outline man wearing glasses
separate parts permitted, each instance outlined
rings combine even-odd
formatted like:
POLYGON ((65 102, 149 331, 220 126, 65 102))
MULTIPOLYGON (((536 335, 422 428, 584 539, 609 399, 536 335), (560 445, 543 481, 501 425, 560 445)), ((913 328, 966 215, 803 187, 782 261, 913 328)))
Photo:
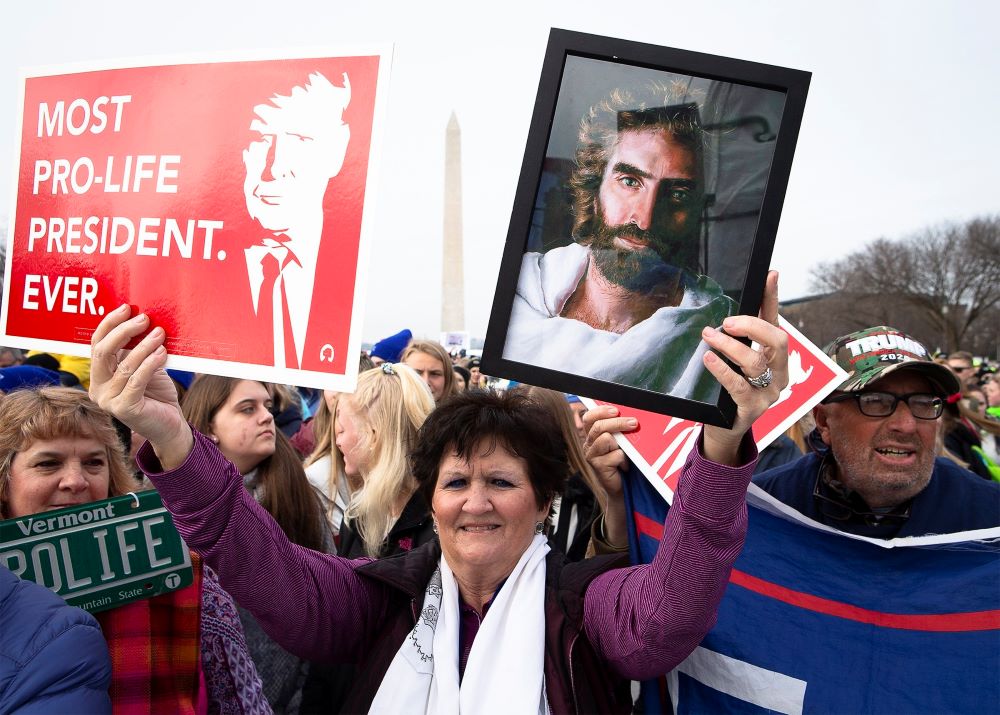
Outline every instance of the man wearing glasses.
POLYGON ((978 375, 974 363, 973 356, 969 353, 965 351, 957 351, 948 355, 946 359, 948 366, 955 372, 962 384, 963 388, 970 388, 978 386, 978 375))
POLYGON ((1000 526, 1000 484, 987 482, 946 459, 937 458, 937 436, 944 403, 959 399, 961 382, 949 368, 932 362, 923 345, 894 328, 878 326, 839 338, 824 349, 850 376, 813 411, 822 448, 816 454, 762 474, 755 482, 768 493, 816 521, 853 534, 881 538, 955 532, 1000 526))

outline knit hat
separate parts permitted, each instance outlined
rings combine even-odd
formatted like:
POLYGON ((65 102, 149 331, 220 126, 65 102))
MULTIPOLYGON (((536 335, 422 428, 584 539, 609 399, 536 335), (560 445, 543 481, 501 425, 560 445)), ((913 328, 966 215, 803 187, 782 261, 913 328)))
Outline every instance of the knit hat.
POLYGON ((84 389, 89 389, 90 371, 91 358, 64 354, 53 353, 49 354, 42 351, 31 350, 26 358, 24 364, 32 364, 69 374, 63 376, 62 384, 71 386, 82 385, 84 389))
POLYGON ((860 391, 873 382, 901 369, 918 372, 929 380, 937 389, 941 397, 957 396, 962 390, 957 376, 948 368, 931 361, 929 351, 918 341, 896 329, 886 326, 876 326, 838 338, 824 348, 824 352, 831 357, 849 376, 837 389, 844 392, 860 391))
POLYGON ((23 388, 51 386, 59 386, 61 382, 59 373, 55 371, 33 365, 19 365, 0 369, 0 392, 7 393, 23 388))
POLYGON ((37 351, 33 351, 26 356, 22 364, 46 369, 52 371, 56 371, 60 370, 60 363, 59 359, 50 353, 37 351))
POLYGON ((377 342, 374 346, 371 352, 371 356, 390 363, 398 363, 403 350, 412 338, 412 332, 408 329, 404 329, 399 332, 391 336, 385 338, 377 342))
POLYGON ((467 386, 471 379, 471 373, 465 368, 459 365, 453 365, 453 370, 457 373, 462 376, 467 386))

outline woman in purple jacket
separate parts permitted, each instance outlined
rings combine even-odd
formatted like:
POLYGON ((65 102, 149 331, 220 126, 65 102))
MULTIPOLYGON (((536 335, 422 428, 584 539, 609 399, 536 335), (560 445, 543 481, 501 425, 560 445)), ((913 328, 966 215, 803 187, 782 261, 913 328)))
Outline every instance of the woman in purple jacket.
POLYGON ((787 379, 787 342, 777 326, 776 274, 769 277, 761 317, 737 316, 725 320, 726 333, 707 327, 704 341, 741 367, 742 375, 709 351, 704 364, 731 394, 738 407, 733 430, 707 426, 681 480, 656 558, 650 564, 618 568, 604 557, 566 566, 549 550, 542 532, 553 498, 569 474, 561 434, 549 415, 518 397, 471 392, 443 403, 423 424, 411 454, 412 470, 430 504, 440 539, 395 559, 349 561, 294 546, 246 492, 236 469, 182 418, 162 369, 166 358, 164 330, 154 327, 128 355, 121 349, 150 328, 146 316, 130 318, 127 305, 109 314, 94 334, 91 391, 100 404, 150 440, 136 458, 159 489, 187 543, 217 569, 224 585, 283 646, 307 659, 358 663, 359 675, 345 710, 352 712, 419 713, 629 712, 628 681, 665 673, 688 655, 709 628, 745 534, 744 494, 757 453, 747 433, 751 424, 778 396, 787 379), (761 346, 757 351, 728 336, 749 337, 761 346))

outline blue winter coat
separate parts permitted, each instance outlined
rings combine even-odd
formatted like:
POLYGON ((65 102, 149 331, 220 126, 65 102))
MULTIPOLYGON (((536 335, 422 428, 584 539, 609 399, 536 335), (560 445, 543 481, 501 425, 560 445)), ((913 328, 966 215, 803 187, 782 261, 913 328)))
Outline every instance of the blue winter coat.
POLYGON ((21 580, 6 568, 0 566, 0 715, 40 713, 111 713, 111 704, 108 692, 111 669, 106 641, 95 619, 84 611, 70 606, 48 589, 31 582, 21 580))
POLYGON ((860 520, 852 521, 835 520, 826 514, 822 502, 813 496, 822 459, 821 455, 809 454, 794 462, 770 470, 754 477, 753 482, 780 501, 792 507, 807 517, 845 532, 876 538, 890 538, 952 533, 1000 526, 1000 484, 988 481, 958 466, 948 459, 936 458, 933 472, 928 486, 911 500, 908 518, 900 523, 879 525, 866 523, 860 520))

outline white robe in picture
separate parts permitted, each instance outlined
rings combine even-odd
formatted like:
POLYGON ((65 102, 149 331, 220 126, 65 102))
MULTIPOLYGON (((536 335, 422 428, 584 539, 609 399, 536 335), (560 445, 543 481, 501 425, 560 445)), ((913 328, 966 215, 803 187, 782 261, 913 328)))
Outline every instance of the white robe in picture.
POLYGON ((708 403, 716 404, 720 389, 719 382, 703 367, 702 358, 708 347, 701 339, 701 330, 708 325, 718 327, 735 309, 735 302, 723 293, 719 285, 708 276, 700 276, 696 286, 688 286, 679 306, 661 308, 622 334, 598 329, 578 320, 560 317, 560 313, 586 272, 591 255, 588 248, 575 243, 543 253, 528 253, 524 256, 503 354, 505 359, 708 403))

